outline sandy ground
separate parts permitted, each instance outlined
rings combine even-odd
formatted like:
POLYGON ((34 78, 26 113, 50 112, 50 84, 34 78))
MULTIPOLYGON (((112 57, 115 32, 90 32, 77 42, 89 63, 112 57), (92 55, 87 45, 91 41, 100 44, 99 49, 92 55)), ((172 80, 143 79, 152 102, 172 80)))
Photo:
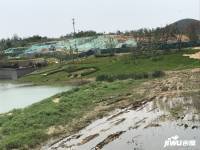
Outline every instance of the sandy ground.
POLYGON ((195 47, 192 49, 200 50, 200 47, 195 47))
POLYGON ((185 54, 182 56, 186 56, 192 59, 200 59, 200 51, 194 54, 185 54))

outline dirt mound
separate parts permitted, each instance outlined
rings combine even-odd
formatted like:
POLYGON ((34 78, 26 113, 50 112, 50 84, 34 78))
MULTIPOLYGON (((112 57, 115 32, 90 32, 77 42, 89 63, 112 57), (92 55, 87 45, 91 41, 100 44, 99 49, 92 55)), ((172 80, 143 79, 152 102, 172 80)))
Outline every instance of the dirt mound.
POLYGON ((200 59, 200 52, 198 52, 194 54, 185 54, 182 56, 186 56, 192 59, 200 59))

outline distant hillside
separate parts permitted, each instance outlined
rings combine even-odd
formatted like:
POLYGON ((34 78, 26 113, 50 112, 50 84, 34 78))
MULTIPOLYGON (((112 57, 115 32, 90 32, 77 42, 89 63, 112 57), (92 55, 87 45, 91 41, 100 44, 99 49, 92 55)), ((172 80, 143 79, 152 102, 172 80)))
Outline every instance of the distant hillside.
POLYGON ((199 27, 196 28, 196 33, 200 34, 200 25, 200 21, 199 20, 191 19, 185 19, 178 21, 170 25, 169 26, 173 28, 177 28, 182 32, 185 34, 189 33, 188 32, 188 28, 192 25, 190 24, 197 24, 198 27, 199 25, 199 27))

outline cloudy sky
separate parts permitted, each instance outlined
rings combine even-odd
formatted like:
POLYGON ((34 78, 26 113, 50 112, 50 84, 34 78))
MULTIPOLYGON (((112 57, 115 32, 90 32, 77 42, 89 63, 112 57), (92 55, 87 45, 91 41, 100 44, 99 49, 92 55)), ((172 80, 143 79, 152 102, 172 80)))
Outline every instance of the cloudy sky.
POLYGON ((22 37, 26 37, 38 34, 43 36, 56 37, 72 32, 72 18, 76 19, 77 30, 95 30, 101 32, 105 32, 121 30, 123 31, 128 30, 137 29, 143 27, 153 27, 162 26, 184 18, 188 18, 199 19, 200 0, 0 0, 0 38, 4 38, 11 37, 14 33, 22 37))

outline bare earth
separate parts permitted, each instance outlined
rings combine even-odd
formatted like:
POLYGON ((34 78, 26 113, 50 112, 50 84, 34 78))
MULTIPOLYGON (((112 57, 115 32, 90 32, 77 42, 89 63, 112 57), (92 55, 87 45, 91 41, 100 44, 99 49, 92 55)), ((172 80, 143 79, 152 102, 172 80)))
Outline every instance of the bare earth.
MULTIPOLYGON (((130 94, 122 96, 115 104, 110 104, 109 107, 120 106, 120 107, 106 116, 91 123, 90 125, 74 134, 61 139, 54 140, 54 141, 45 145, 42 149, 57 150, 120 150, 124 149, 129 150, 160 150, 164 148, 165 140, 172 137, 177 137, 182 140, 195 140, 195 145, 190 147, 182 147, 181 149, 185 149, 189 150, 198 149, 200 146, 200 76, 200 68, 191 69, 180 71, 171 71, 166 73, 166 77, 144 83, 139 87, 129 93, 134 93, 136 92, 144 96, 143 100, 133 101, 134 97, 130 94), (150 141, 154 141, 153 145, 150 141)), ((107 108, 108 106, 102 105, 95 109, 99 111, 107 108)))
POLYGON ((200 59, 200 52, 198 52, 194 54, 185 54, 182 56, 186 56, 192 59, 200 59))

